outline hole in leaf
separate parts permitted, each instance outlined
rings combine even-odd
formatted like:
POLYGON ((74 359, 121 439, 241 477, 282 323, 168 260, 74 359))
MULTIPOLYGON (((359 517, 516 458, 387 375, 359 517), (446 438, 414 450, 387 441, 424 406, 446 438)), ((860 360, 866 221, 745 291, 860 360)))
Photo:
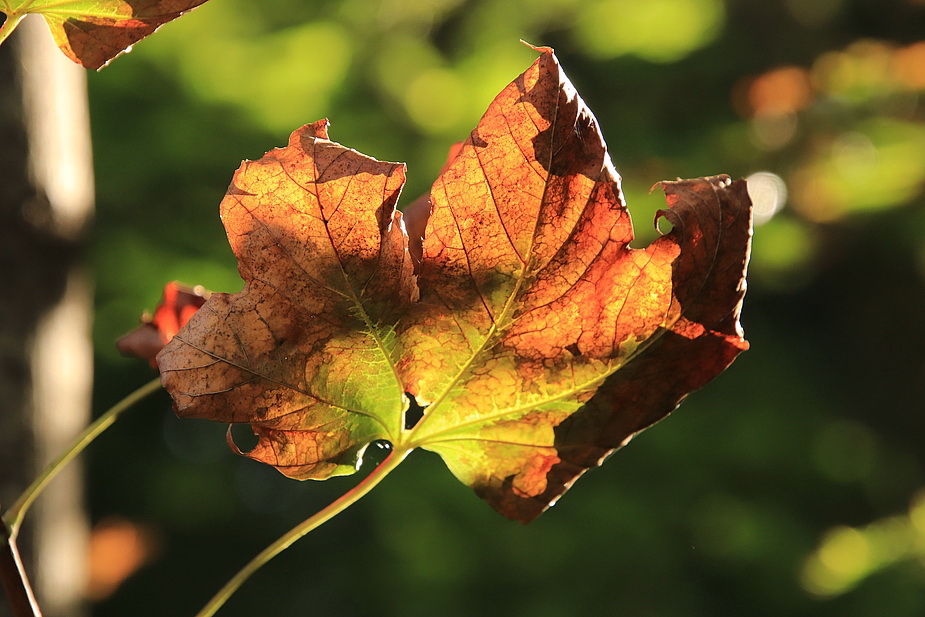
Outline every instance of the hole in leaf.
POLYGON ((632 214, 634 239, 630 242, 630 248, 644 249, 660 237, 671 230, 672 226, 662 215, 662 211, 667 207, 665 199, 659 183, 646 190, 627 188, 626 201, 632 214))
POLYGON ((674 228, 673 223, 664 215, 662 210, 659 210, 655 218, 655 228, 660 235, 665 235, 671 232, 674 228))
POLYGON ((423 417, 425 406, 421 406, 410 392, 406 392, 409 402, 409 407, 405 413, 405 429, 408 430, 412 429, 420 420, 423 417))
POLYGON ((231 436, 236 446, 243 452, 249 452, 258 444, 258 438, 249 424, 232 424, 230 427, 231 436))
POLYGON ((365 468, 367 473, 379 466, 389 455, 393 449, 392 444, 387 440, 381 439, 372 441, 368 447, 363 450, 357 469, 365 468))

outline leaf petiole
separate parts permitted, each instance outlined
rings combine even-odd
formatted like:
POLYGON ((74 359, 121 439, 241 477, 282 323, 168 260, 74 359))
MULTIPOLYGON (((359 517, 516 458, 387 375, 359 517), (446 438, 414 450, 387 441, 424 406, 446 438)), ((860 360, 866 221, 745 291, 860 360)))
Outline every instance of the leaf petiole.
POLYGON ((367 476, 348 492, 317 513, 296 526, 258 554, 233 577, 220 590, 195 617, 211 617, 244 582, 260 568, 299 539, 343 511, 364 496, 371 490, 403 461, 412 450, 411 448, 396 448, 367 476))
POLYGON ((27 13, 22 13, 10 12, 6 17, 4 22, 0 26, 0 45, 6 40, 19 24, 27 13))
POLYGON ((160 378, 156 378, 133 392, 117 403, 84 429, 66 450, 48 465, 3 516, 3 521, 8 530, 8 538, 15 539, 27 510, 45 487, 67 464, 79 454, 98 436, 104 431, 127 409, 146 396, 160 389, 160 378))

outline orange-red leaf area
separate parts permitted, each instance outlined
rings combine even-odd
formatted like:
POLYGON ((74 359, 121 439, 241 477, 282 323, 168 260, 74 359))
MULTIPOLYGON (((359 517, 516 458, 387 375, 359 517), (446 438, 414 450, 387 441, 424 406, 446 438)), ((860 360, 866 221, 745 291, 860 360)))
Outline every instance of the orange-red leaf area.
POLYGON ((744 182, 721 176, 661 183, 669 206, 661 213, 674 227, 645 249, 631 249, 632 227, 615 172, 596 121, 561 70, 552 50, 542 48, 535 64, 503 90, 435 182, 428 196, 409 208, 407 224, 395 206, 404 178, 404 165, 377 161, 328 140, 326 120, 294 131, 287 146, 241 165, 220 210, 245 286, 238 295, 215 294, 158 356, 164 385, 172 393, 179 415, 251 424, 259 442, 247 456, 273 465, 289 477, 319 479, 353 472, 369 442, 386 438, 398 449, 424 448, 439 453, 453 473, 506 517, 527 522, 553 504, 581 474, 674 409, 688 393, 705 385, 747 347, 739 323, 751 233, 751 209, 744 182), (406 428, 407 392, 426 408, 422 419, 406 428))
POLYGON ((156 369, 155 356, 191 318, 206 301, 210 293, 200 286, 189 287, 174 281, 165 285, 162 295, 153 315, 145 313, 141 316, 140 325, 116 341, 116 348, 124 355, 136 357, 149 361, 156 369))
POLYGON ((56 43, 63 52, 74 61, 88 69, 100 69, 117 56, 129 50, 131 46, 152 33, 162 25, 177 18, 186 12, 202 4, 208 0, 107 0, 99 3, 106 6, 106 13, 115 12, 119 17, 106 17, 87 15, 67 16, 51 13, 45 16, 56 43))

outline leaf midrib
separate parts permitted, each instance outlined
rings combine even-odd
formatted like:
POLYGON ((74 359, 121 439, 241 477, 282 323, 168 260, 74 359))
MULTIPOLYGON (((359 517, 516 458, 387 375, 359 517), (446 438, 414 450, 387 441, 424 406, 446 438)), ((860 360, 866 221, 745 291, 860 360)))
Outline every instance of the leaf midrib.
MULTIPOLYGON (((512 249, 523 265, 522 271, 500 314, 493 319, 491 327, 479 347, 473 351, 467 361, 445 387, 443 391, 428 407, 430 413, 435 412, 472 366, 479 355, 495 341, 495 337, 506 323, 512 312, 512 307, 519 294, 528 275, 529 268, 533 258, 533 250, 542 212, 550 186, 550 173, 544 180, 544 187, 529 244, 526 251, 527 260, 523 259, 512 240, 510 241, 512 249)), ((429 442, 429 437, 415 443, 414 436, 429 420, 426 412, 424 416, 410 431, 401 431, 406 443, 420 445, 429 442)), ((500 214, 494 194, 475 146, 471 144, 474 154, 485 177, 493 203, 499 215, 499 222, 507 234, 505 223, 500 214)), ((557 95, 551 127, 555 127, 558 120, 559 110, 559 99, 557 95)), ((552 169, 552 161, 556 151, 550 137, 550 153, 546 169, 552 169)), ((507 114, 501 112, 507 123, 507 114)), ((551 135, 556 135, 554 129, 551 135)), ((480 291, 476 288, 480 296, 480 291)))
MULTIPOLYGON (((312 162, 315 167, 315 175, 312 185, 315 199, 319 209, 319 218, 322 222, 332 250, 337 261, 339 269, 349 294, 349 298, 357 309, 359 315, 366 326, 366 331, 372 338, 391 371, 397 386, 400 400, 404 397, 405 388, 393 358, 378 330, 378 326, 372 320, 352 284, 348 276, 329 228, 329 218, 325 218, 321 204, 321 198, 317 191, 317 178, 322 175, 317 168, 316 145, 319 138, 315 137, 312 143, 312 162)), ((385 421, 380 419, 378 423, 386 429, 386 438, 393 442, 398 440, 390 427, 386 426, 385 421)), ((288 172, 280 161, 280 168, 297 186, 301 186, 288 172)), ((341 203, 355 176, 351 175, 347 185, 341 198, 341 203)), ((399 435, 402 430, 402 414, 399 414, 398 427, 399 435)), ((340 202, 332 213, 332 217, 336 214, 340 207, 340 202)), ((380 259, 382 237, 380 232, 380 259)), ((369 413, 365 415, 375 416, 377 414, 369 413)))

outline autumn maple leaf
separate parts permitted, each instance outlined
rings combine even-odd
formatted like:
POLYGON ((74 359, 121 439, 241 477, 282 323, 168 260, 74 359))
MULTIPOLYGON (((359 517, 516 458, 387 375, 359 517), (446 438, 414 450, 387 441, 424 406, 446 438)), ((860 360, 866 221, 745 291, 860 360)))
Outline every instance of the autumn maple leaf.
POLYGON ((454 474, 506 517, 527 522, 545 510, 583 473, 639 432, 670 413, 688 393, 706 384, 746 348, 739 322, 751 233, 750 204, 744 183, 723 176, 662 183, 669 207, 661 213, 674 227, 645 249, 631 249, 632 226, 614 169, 596 121, 561 70, 552 51, 541 47, 539 60, 501 92, 429 193, 430 208, 421 208, 409 228, 427 230, 409 239, 396 204, 404 179, 405 165, 380 162, 328 140, 326 120, 295 130, 287 146, 240 166, 221 206, 221 214, 246 287, 236 295, 214 294, 158 356, 163 381, 182 416, 251 424, 259 442, 246 456, 272 465, 290 477, 322 479, 355 471, 366 447, 374 440, 388 440, 397 454, 420 447, 439 453, 454 474), (405 424, 411 394, 424 409, 421 419, 405 424), (419 242, 420 264, 410 258, 409 243, 419 242))
POLYGON ((24 14, 35 13, 43 15, 58 46, 69 58, 87 68, 98 69, 167 22, 202 4, 208 0, 74 0, 67 2, 56 0, 7 0, 0 10, 7 13, 7 20, 16 23, 24 14))

